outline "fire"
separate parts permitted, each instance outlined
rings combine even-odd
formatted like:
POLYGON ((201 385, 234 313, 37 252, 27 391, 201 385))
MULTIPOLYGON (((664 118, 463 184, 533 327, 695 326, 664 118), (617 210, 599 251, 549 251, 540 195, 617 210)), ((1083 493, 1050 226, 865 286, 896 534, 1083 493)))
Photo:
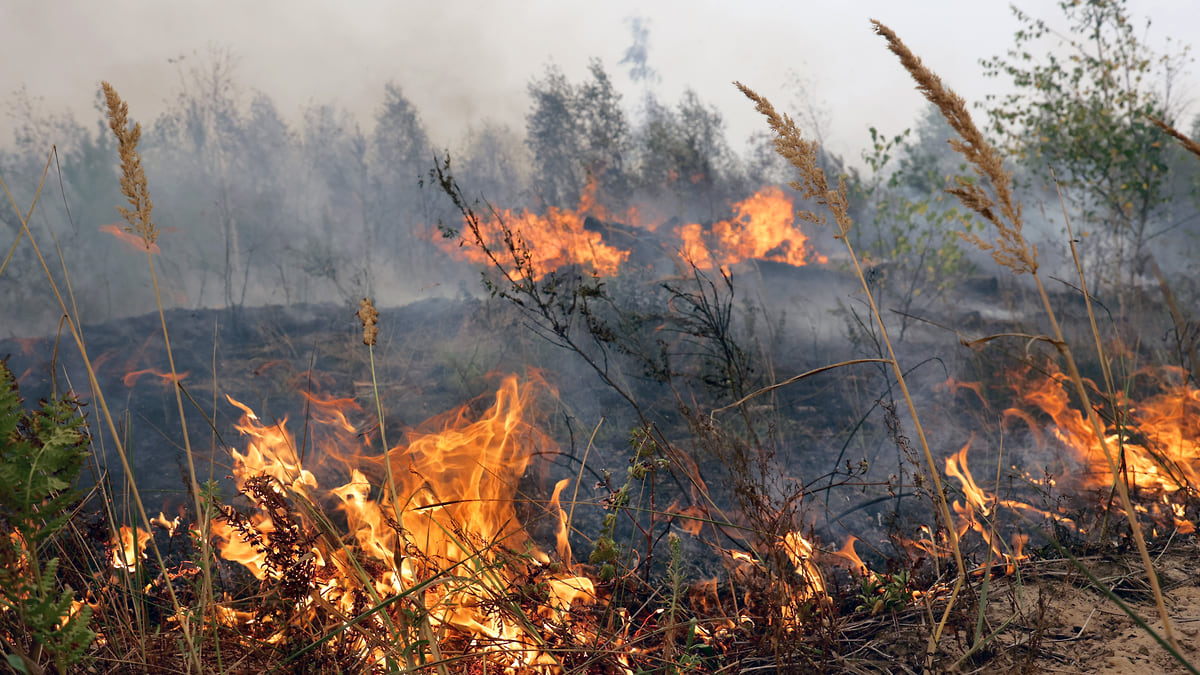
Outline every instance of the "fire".
MULTIPOLYGON (((554 566, 523 528, 516 508, 517 484, 536 451, 547 448, 551 440, 523 418, 534 396, 534 384, 505 377, 489 410, 473 418, 466 406, 428 422, 381 458, 368 459, 346 414, 357 407, 352 400, 314 400, 313 418, 335 442, 318 442, 313 453, 345 463, 358 462, 345 485, 322 491, 314 474, 303 467, 286 424, 264 425, 249 407, 230 399, 244 413, 236 428, 248 439, 245 453, 233 451, 237 486, 260 508, 249 516, 230 513, 211 524, 221 557, 245 566, 256 578, 281 584, 301 583, 295 599, 302 609, 327 608, 349 617, 391 599, 371 624, 382 631, 411 633, 405 640, 428 639, 410 617, 423 616, 444 641, 470 642, 472 653, 510 670, 554 663, 545 640, 570 621, 570 610, 593 601, 596 592, 590 580, 572 573, 567 518, 557 503, 568 481, 555 485, 550 514, 557 518, 560 565, 554 566), (304 508, 288 510, 287 503, 318 503, 330 499, 346 518, 346 536, 327 536, 304 508), (546 597, 531 616, 513 607, 517 587, 539 586, 546 597), (343 455, 357 445, 357 457, 343 455)), ((355 632, 344 635, 372 658, 383 658, 355 632)))
POLYGON ((819 569, 813 560, 813 545, 798 532, 789 532, 781 539, 782 548, 794 566, 796 573, 804 579, 809 591, 813 597, 825 599, 826 595, 824 579, 819 569))
POLYGON ((854 545, 858 538, 850 534, 845 543, 841 549, 833 554, 844 559, 850 563, 852 571, 860 575, 866 575, 870 570, 856 552, 854 545))
MULTIPOLYGON (((628 257, 630 253, 605 244, 600 233, 586 229, 584 225, 586 216, 593 212, 603 214, 595 206, 595 184, 590 182, 577 208, 572 211, 549 206, 543 216, 526 210, 519 211, 504 209, 495 211, 488 217, 480 218, 480 234, 484 245, 502 260, 512 258, 507 249, 513 245, 516 255, 528 255, 528 263, 535 277, 539 278, 561 267, 573 264, 583 265, 601 276, 615 276, 619 267, 628 257), (511 241, 505 238, 505 229, 513 233, 511 241)), ((491 263, 491 258, 474 242, 456 245, 453 241, 439 237, 435 240, 444 249, 474 263, 491 263)))
POLYGON ((133 570, 140 559, 146 559, 146 545, 151 538, 151 534, 139 528, 134 529, 128 526, 122 525, 119 529, 119 540, 111 543, 112 558, 111 562, 114 568, 126 570, 133 570))
POLYGON ((157 243, 152 243, 148 246, 141 236, 129 231, 129 228, 116 224, 110 224, 99 227, 99 231, 112 235, 134 250, 143 252, 148 250, 152 254, 158 254, 162 252, 157 243))
MULTIPOLYGON (((1186 385, 1186 373, 1174 368, 1145 369, 1137 374, 1134 384, 1150 383, 1157 392, 1139 398, 1122 391, 1110 407, 1114 412, 1100 415, 1106 422, 1103 439, 1099 438, 1084 413, 1071 405, 1068 377, 1050 365, 1047 373, 1039 376, 1026 367, 1009 375, 1009 382, 1021 404, 1002 411, 1006 424, 1019 423, 1027 427, 1040 447, 1054 440, 1068 451, 1070 461, 1061 467, 1062 477, 1045 485, 1063 484, 1077 490, 1109 490, 1115 478, 1102 448, 1101 439, 1114 454, 1124 458, 1123 477, 1149 499, 1135 506, 1139 512, 1149 514, 1157 527, 1165 524, 1183 534, 1194 532, 1195 526, 1186 516, 1186 506, 1182 500, 1200 480, 1200 391, 1186 385)), ((967 463, 970 441, 945 461, 945 474, 959 482, 965 500, 952 503, 958 522, 956 526, 959 536, 974 530, 1009 568, 1023 558, 1028 536, 1016 533, 1007 547, 995 530, 1000 509, 1018 510, 1035 519, 1055 519, 1058 523, 1078 527, 1072 520, 1020 501, 999 499, 977 484, 967 463)), ((981 384, 950 380, 945 386, 953 391, 969 390, 986 405, 981 384)), ((1084 382, 1096 392, 1094 383, 1084 382)))
POLYGON ((827 257, 813 254, 806 235, 797 226, 793 201, 778 187, 767 187, 744 200, 733 204, 734 218, 713 223, 710 235, 706 236, 701 225, 693 223, 680 226, 676 232, 682 242, 681 255, 701 268, 710 269, 719 264, 732 264, 750 259, 768 260, 801 267, 813 259, 822 264, 827 262, 827 257))
POLYGON ((167 530, 169 536, 173 537, 181 525, 181 517, 177 515, 174 519, 169 519, 160 511, 158 516, 150 519, 151 524, 167 530))
POLYGON ((1006 549, 996 532, 995 518, 998 507, 1028 510, 1044 515, 1049 515, 1025 503, 1012 500, 1000 500, 977 486, 967 463, 967 455, 971 444, 969 440, 958 452, 946 459, 945 475, 958 479, 967 503, 955 500, 951 505, 959 519, 956 532, 960 538, 969 530, 974 530, 981 536, 998 558, 1008 562, 1008 569, 1011 573, 1014 563, 1024 558, 1023 548, 1028 538, 1021 534, 1015 534, 1011 549, 1006 549))
MULTIPOLYGON (((1122 392, 1112 408, 1118 412, 1106 422, 1105 441, 1112 452, 1124 457, 1124 474, 1131 486, 1161 496, 1181 533, 1194 532, 1194 526, 1167 497, 1185 488, 1200 485, 1200 391, 1186 384, 1185 372, 1172 368, 1140 370, 1139 379, 1148 379, 1158 392, 1133 401, 1122 392)), ((1097 436, 1084 414, 1071 406, 1067 390, 1068 378, 1052 367, 1046 376, 1030 376, 1027 370, 1014 376, 1012 384, 1023 402, 1050 417, 1053 423, 1049 433, 1067 448, 1084 469, 1081 475, 1071 477, 1084 488, 1103 489, 1112 485, 1114 477, 1097 436)), ((1010 409, 1005 416, 1029 422, 1036 429, 1036 422, 1026 413, 1010 409)))
POLYGON ((170 384, 174 382, 180 382, 190 374, 190 370, 174 375, 154 369, 141 369, 143 370, 131 371, 122 377, 122 382, 127 387, 133 387, 143 375, 152 375, 161 379, 164 384, 170 384))
MULTIPOLYGON (((696 222, 675 226, 673 234, 680 241, 674 251, 703 270, 753 259, 774 261, 799 266, 814 261, 826 263, 827 257, 813 254, 807 236, 798 228, 793 200, 777 187, 767 187, 732 205, 734 217, 714 223, 709 229, 696 222)), ((568 264, 583 265, 601 276, 614 276, 631 253, 605 243, 601 234, 584 227, 586 215, 608 220, 609 214, 596 204, 594 183, 590 182, 574 211, 550 207, 543 216, 523 210, 498 210, 480 222, 483 243, 503 262, 510 258, 510 244, 518 255, 527 250, 529 265, 537 278, 568 264), (503 238, 506 229, 514 234, 510 241, 503 238)), ((494 261, 471 240, 460 245, 439 236, 436 240, 443 249, 471 262, 488 264, 494 261)), ((632 229, 646 233, 659 231, 660 221, 648 221, 646 208, 630 207, 623 218, 632 229)))

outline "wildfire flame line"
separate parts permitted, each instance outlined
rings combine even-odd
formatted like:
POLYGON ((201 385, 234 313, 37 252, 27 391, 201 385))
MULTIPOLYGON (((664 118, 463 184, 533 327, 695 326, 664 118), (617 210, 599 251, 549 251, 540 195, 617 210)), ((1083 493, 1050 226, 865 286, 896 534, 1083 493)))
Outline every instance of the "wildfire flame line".
MULTIPOLYGON (((701 269, 711 269, 752 259, 767 260, 799 266, 815 261, 824 264, 828 258, 813 253, 808 237, 798 226, 793 200, 778 187, 767 187, 732 205, 734 216, 706 227, 698 223, 686 223, 676 226, 673 233, 679 242, 675 252, 701 269)), ((584 227, 588 214, 602 219, 609 215, 595 204, 595 184, 590 182, 575 210, 550 207, 541 215, 525 210, 500 209, 479 221, 479 232, 483 245, 503 259, 509 246, 514 246, 538 278, 558 268, 573 264, 582 265, 600 276, 615 276, 632 252, 607 244, 600 233, 584 227)), ((446 251, 470 262, 487 264, 493 261, 477 242, 456 242, 436 235, 434 241, 446 251)), ((660 230, 659 223, 639 224, 639 211, 632 208, 627 215, 634 229, 648 233, 660 230)))

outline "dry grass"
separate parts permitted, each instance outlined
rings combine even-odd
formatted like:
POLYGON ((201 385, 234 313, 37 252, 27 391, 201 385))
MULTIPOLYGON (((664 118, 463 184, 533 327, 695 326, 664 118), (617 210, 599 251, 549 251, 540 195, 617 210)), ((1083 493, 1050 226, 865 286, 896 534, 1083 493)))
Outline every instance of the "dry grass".
POLYGON ((952 91, 909 50, 895 33, 879 22, 873 20, 876 32, 887 40, 889 48, 917 83, 918 90, 938 108, 960 138, 950 140, 954 149, 963 155, 980 179, 986 179, 992 188, 992 196, 979 185, 959 179, 957 188, 950 190, 965 204, 996 227, 996 242, 991 243, 972 235, 963 235, 985 251, 989 251, 997 262, 1018 274, 1027 273, 1033 275, 1054 335, 1053 344, 1063 357, 1082 407, 1089 419, 1115 480, 1115 484, 1154 595, 1165 638, 1181 661, 1160 585, 1126 483, 1104 432, 1104 425, 1091 401, 1074 356, 1064 336, 1037 271, 1036 249, 1023 237, 1020 203, 1014 203, 1010 173, 1004 170, 1000 156, 982 135, 972 120, 962 98, 952 91))
MULTIPOLYGON (((850 619, 838 617, 831 603, 824 598, 817 601, 797 600, 796 580, 780 585, 764 568, 742 572, 744 576, 728 584, 728 595, 732 598, 734 610, 718 617, 705 617, 682 606, 685 589, 679 559, 673 557, 669 566, 670 584, 665 590, 627 576, 622 582, 637 586, 641 604, 629 617, 612 612, 596 617, 598 627, 605 620, 603 636, 612 638, 613 642, 591 645, 595 654, 582 656, 583 647, 574 647, 579 653, 562 652, 561 660, 556 656, 554 665, 566 671, 565 663, 577 663, 581 671, 619 663, 624 647, 637 642, 649 656, 642 663, 653 663, 672 673, 698 669, 703 660, 688 661, 694 646, 691 641, 705 621, 734 623, 740 620, 739 602, 756 602, 776 605, 765 615, 795 620, 784 629, 775 628, 776 633, 758 633, 780 640, 773 663, 758 655, 744 658, 740 655, 730 661, 752 672, 780 667, 779 647, 795 650, 796 662, 812 667, 822 664, 852 669, 844 655, 864 653, 864 643, 879 652, 883 666, 888 668, 888 654, 878 650, 888 647, 873 638, 889 628, 904 623, 912 635, 921 635, 928 639, 921 659, 926 669, 934 668, 935 656, 961 590, 971 582, 973 571, 968 569, 958 540, 957 529, 947 501, 947 491, 925 435, 918 412, 884 322, 855 250, 848 236, 854 226, 846 182, 843 176, 832 183, 820 166, 820 148, 816 142, 805 139, 792 119, 776 110, 768 100, 739 83, 738 88, 753 101, 773 132, 776 150, 799 172, 792 186, 823 211, 805 211, 799 216, 809 223, 828 225, 831 216, 836 238, 844 243, 888 353, 888 359, 859 359, 817 369, 783 382, 754 390, 728 406, 710 411, 708 421, 712 425, 715 413, 728 408, 740 407, 749 400, 819 372, 844 365, 874 361, 887 363, 906 402, 910 419, 923 452, 925 478, 932 486, 934 524, 945 536, 955 560, 955 568, 948 584, 925 605, 910 605, 888 617, 858 615, 850 619), (854 640, 856 648, 840 653, 838 640, 854 640), (669 617, 664 624, 645 629, 659 614, 669 617), (643 622, 640 637, 631 616, 636 614, 643 622), (660 613, 652 608, 664 598, 668 599, 660 613), (802 633, 806 630, 821 634, 814 638, 802 633), (811 616, 795 619, 803 612, 812 612, 811 616), (933 616, 936 609, 942 612, 940 620, 933 616)), ((421 588, 414 592, 415 598, 385 598, 376 593, 371 575, 345 542, 348 538, 317 505, 297 495, 288 495, 293 503, 286 503, 273 512, 281 518, 293 510, 315 524, 316 536, 335 543, 339 553, 344 553, 351 569, 346 573, 357 575, 370 596, 370 606, 361 616, 347 616, 334 611, 327 615, 337 619, 320 626, 321 632, 304 634, 309 643, 286 657, 271 652, 262 645, 247 648, 246 636, 216 625, 215 616, 226 607, 215 601, 211 567, 213 563, 208 528, 215 515, 213 505, 203 500, 184 417, 180 379, 177 375, 161 299, 158 310, 171 371, 188 466, 188 479, 198 526, 199 564, 203 572, 196 596, 197 606, 189 606, 187 599, 176 596, 175 584, 168 581, 162 590, 169 596, 178 634, 169 629, 171 640, 152 634, 162 626, 152 626, 145 616, 130 617, 127 610, 113 613, 123 617, 122 624, 108 628, 111 643, 132 649, 122 655, 121 667, 145 670, 168 662, 179 672, 236 672, 247 665, 271 667, 284 670, 296 666, 306 654, 342 632, 359 632, 369 642, 388 654, 388 668, 448 674, 459 665, 454 659, 469 660, 469 646, 460 646, 467 656, 445 656, 441 645, 448 629, 429 620, 430 612, 421 603, 421 588), (396 619, 410 622, 403 626, 394 625, 390 606, 400 600, 411 602, 416 615, 396 619), (223 658, 221 650, 222 640, 227 641, 223 658)), ((1089 399, 1073 355, 1063 336, 1040 279, 1037 249, 1023 236, 1021 204, 1014 198, 1011 174, 1005 170, 1001 158, 975 125, 963 101, 917 58, 890 29, 876 22, 876 31, 888 41, 889 47, 916 81, 921 92, 942 111, 950 125, 959 136, 950 142, 974 169, 977 181, 960 179, 950 192, 995 227, 995 238, 989 242, 976 235, 963 235, 1016 274, 1030 274, 1037 283, 1054 336, 1041 338, 1060 351, 1073 382, 1083 410, 1087 411, 1097 437, 1104 440, 1104 426, 1089 399)), ((158 298, 158 281, 153 253, 160 232, 153 221, 153 208, 146 176, 137 147, 141 132, 139 125, 130 123, 127 105, 107 81, 103 86, 110 127, 118 140, 121 191, 128 205, 117 207, 126 222, 125 231, 140 237, 146 248, 148 269, 158 298)), ((113 417, 103 397, 76 321, 43 260, 47 280, 52 285, 87 368, 94 397, 126 473, 139 519, 148 530, 154 529, 137 492, 137 485, 113 417)), ((1142 564, 1162 622, 1165 644, 1177 650, 1161 590, 1126 485, 1119 479, 1115 485, 1127 514, 1142 564)), ((384 432, 385 423, 376 375, 374 349, 378 336, 378 312, 370 299, 362 299, 358 314, 363 329, 362 340, 369 350, 372 388, 382 448, 389 448, 384 432)), ((513 589, 511 595, 497 600, 539 640, 535 622, 536 610, 527 611, 533 597, 524 595, 530 589, 513 589)), ((962 657, 960 663, 988 645, 990 641, 1004 626, 984 638, 982 627, 987 606, 987 572, 992 563, 989 552, 989 561, 985 567, 983 599, 973 642, 962 657)), ((783 562, 775 565, 792 575, 804 577, 809 569, 819 579, 820 573, 810 559, 804 558, 800 565, 788 559, 794 552, 775 550, 762 553, 760 563, 774 555, 783 562)), ((390 461, 383 461, 387 477, 386 493, 395 509, 395 521, 400 522, 400 502, 390 461)), ((139 596, 136 575, 130 574, 124 595, 111 600, 114 607, 139 596)), ((1199 157, 1200 146, 1165 124, 1157 123, 1199 157)), ((567 522, 572 522, 584 468, 581 463, 567 522)), ((701 518, 692 517, 716 529, 736 527, 732 522, 718 522, 707 515, 701 518)), ((151 539, 150 547, 161 571, 169 569, 155 541, 151 539)), ((1106 443, 1103 448, 1114 476, 1122 475, 1106 443)), ((22 235, 28 237, 41 260, 41 253, 28 228, 25 214, 22 235)), ((652 515, 673 519, 683 514, 670 513, 669 508, 656 510, 652 515)), ((660 439, 646 430, 643 445, 653 447, 660 439)), ((673 533, 668 538, 674 555, 678 555, 679 537, 673 533)), ((431 585, 454 582, 452 574, 427 582, 431 585)), ((301 544, 296 551, 283 551, 289 555, 302 557, 306 552, 301 544)), ((106 508, 111 509, 112 495, 102 494, 106 508)), ((678 449, 668 447, 660 452, 667 457, 678 449)), ((690 467, 682 472, 690 479, 694 472, 690 467)), ((488 666, 486 657, 480 657, 483 669, 488 666)), ((115 527, 116 519, 110 517, 110 525, 115 527)), ((571 334, 564 330, 563 338, 571 334)), ((1148 633, 1154 633, 1142 623, 1148 633)))
MULTIPOLYGON (((837 238, 844 244, 887 350, 892 371, 905 401, 925 459, 926 478, 933 484, 936 523, 945 533, 955 560, 957 572, 948 603, 936 629, 930 635, 925 662, 928 668, 932 666, 938 642, 966 578, 967 570, 938 468, 931 452, 927 438, 888 331, 848 234, 853 224, 849 211, 848 191, 844 178, 839 178, 837 189, 831 189, 824 172, 819 165, 819 144, 803 138, 798 128, 790 118, 777 112, 770 102, 741 83, 734 84, 755 103, 758 111, 766 117, 769 126, 775 133, 775 148, 798 172, 799 178, 790 184, 805 197, 828 209, 833 214, 838 230, 837 238)), ((812 212, 801 212, 800 218, 816 224, 825 223, 825 217, 812 212)))

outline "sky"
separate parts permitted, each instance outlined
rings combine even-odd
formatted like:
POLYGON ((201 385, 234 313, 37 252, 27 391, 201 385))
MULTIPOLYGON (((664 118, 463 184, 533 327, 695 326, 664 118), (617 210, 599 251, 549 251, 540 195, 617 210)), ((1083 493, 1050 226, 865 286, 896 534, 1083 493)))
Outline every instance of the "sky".
MULTIPOLYGON (((914 124, 924 103, 868 21, 874 17, 888 25, 953 88, 972 102, 1003 89, 1005 83, 983 78, 979 59, 1005 52, 1018 25, 1006 1, 986 0, 729 1, 677 0, 586 2, 551 0, 446 2, 365 0, 0 0, 0 96, 24 87, 46 112, 72 111, 80 120, 99 119, 92 106, 99 80, 110 80, 128 102, 134 119, 150 120, 164 110, 180 86, 182 66, 209 57, 213 49, 229 51, 236 59, 236 78, 246 90, 267 93, 287 118, 296 122, 307 104, 337 102, 368 127, 388 81, 395 82, 416 105, 435 145, 454 148, 470 127, 490 120, 521 130, 529 106, 526 87, 553 62, 575 82, 584 79, 589 58, 600 58, 632 108, 642 91, 619 62, 631 43, 630 18, 639 16, 649 28, 648 64, 661 76, 656 88, 661 100, 674 101, 689 86, 724 115, 735 148, 763 123, 731 83, 739 79, 786 110, 795 110, 797 88, 786 86, 792 71, 805 81, 814 106, 827 112, 826 144, 835 152, 854 158, 865 144, 871 125, 890 135, 914 124)), ((1148 40, 1159 47, 1167 35, 1186 41, 1200 18, 1200 3, 1159 0, 1130 0, 1131 13, 1153 21, 1148 40)), ((1056 2, 1021 0, 1023 11, 1055 22, 1056 2)), ((1179 89, 1184 98, 1195 99, 1199 80, 1190 71, 1179 89)), ((11 137, 13 125, 8 110, 0 110, 0 144, 11 137)))

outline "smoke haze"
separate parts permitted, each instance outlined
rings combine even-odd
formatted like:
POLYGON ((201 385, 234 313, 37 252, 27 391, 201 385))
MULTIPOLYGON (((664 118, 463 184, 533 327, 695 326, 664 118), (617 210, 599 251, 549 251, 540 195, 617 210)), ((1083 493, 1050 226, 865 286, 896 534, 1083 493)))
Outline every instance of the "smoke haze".
MULTIPOLYGON (((817 104, 832 111, 827 141, 834 150, 855 160, 869 126, 896 131, 912 124, 922 103, 867 22, 872 17, 889 24, 961 94, 976 102, 1001 83, 981 79, 978 59, 1004 52, 1016 27, 1007 3, 920 2, 783 3, 614 2, 610 3, 512 2, 425 3, 366 0, 348 5, 327 2, 270 0, 252 3, 216 0, 161 3, 124 0, 103 3, 69 0, 62 2, 6 2, 0 9, 1 92, 9 94, 23 85, 51 111, 68 109, 84 120, 91 116, 97 82, 105 78, 118 86, 140 120, 158 116, 179 84, 179 68, 168 59, 198 59, 212 46, 230 51, 237 58, 239 82, 274 99, 285 118, 296 118, 307 103, 337 101, 364 123, 381 102, 383 83, 395 80, 419 108, 435 145, 454 145, 471 125, 491 120, 520 129, 529 106, 525 86, 552 61, 573 79, 584 75, 588 57, 600 58, 625 93, 636 93, 620 60, 631 41, 628 18, 642 16, 649 27, 648 65, 661 75, 660 94, 671 101, 688 86, 724 113, 735 143, 760 127, 752 109, 729 84, 736 78, 780 99, 791 68, 808 82, 817 104)), ((1200 9, 1170 2, 1132 2, 1132 13, 1156 20, 1155 33, 1169 32, 1171 26, 1194 25, 1200 9)), ((11 136, 11 120, 2 121, 0 139, 11 136)))

